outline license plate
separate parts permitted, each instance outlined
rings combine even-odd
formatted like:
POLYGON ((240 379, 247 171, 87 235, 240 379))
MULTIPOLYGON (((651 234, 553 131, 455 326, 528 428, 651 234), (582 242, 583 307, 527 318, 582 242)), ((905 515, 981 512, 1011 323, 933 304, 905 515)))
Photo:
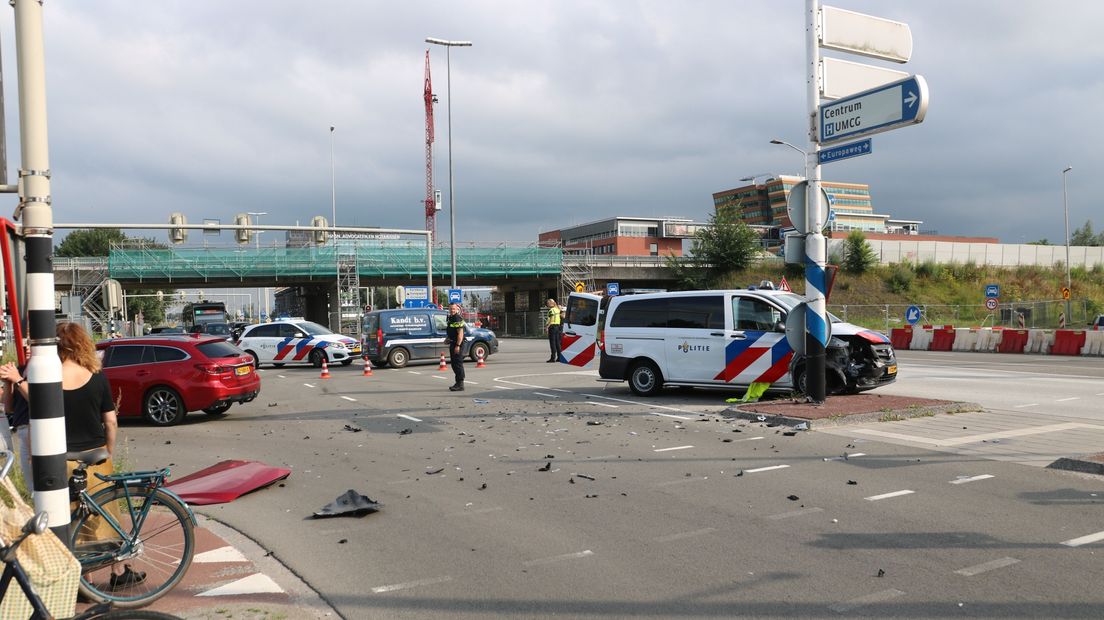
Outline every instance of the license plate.
POLYGON ((251 366, 240 366, 235 369, 236 376, 242 376, 247 375, 251 372, 252 368, 251 366))
POLYGON ((360 346, 355 346, 355 347, 351 349, 351 353, 354 354, 360 354, 362 350, 360 346))
POLYGON ((891 365, 887 367, 886 372, 887 374, 892 375, 896 374, 897 370, 897 365, 891 365))

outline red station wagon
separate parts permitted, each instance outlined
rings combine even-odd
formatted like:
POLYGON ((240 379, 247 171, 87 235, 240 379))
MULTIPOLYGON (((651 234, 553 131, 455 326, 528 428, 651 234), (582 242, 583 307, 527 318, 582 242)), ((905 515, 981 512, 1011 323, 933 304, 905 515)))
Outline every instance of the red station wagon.
POLYGON ((120 417, 143 416, 155 425, 166 426, 180 423, 189 411, 202 410, 210 415, 222 415, 234 404, 252 401, 260 391, 260 379, 254 367, 252 358, 221 337, 208 335, 163 335, 106 340, 97 344, 97 349, 101 352, 105 375, 109 379, 120 417))

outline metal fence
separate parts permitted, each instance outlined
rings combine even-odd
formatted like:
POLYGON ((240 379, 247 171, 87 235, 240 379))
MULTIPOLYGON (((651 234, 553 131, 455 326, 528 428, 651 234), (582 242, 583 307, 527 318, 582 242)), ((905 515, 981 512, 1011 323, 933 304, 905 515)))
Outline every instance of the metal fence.
MULTIPOLYGON (((921 311, 917 325, 953 325, 957 327, 985 327, 1002 326, 1016 328, 1029 328, 1052 329, 1058 328, 1065 310, 1065 302, 1061 300, 1024 301, 1001 302, 995 310, 988 310, 981 304, 944 305, 934 304, 914 304, 921 311)), ((888 333, 891 328, 907 325, 906 312, 912 306, 903 304, 886 304, 882 305, 829 305, 828 310, 844 321, 888 333)), ((1071 302, 1071 317, 1066 318, 1065 326, 1072 329, 1083 328, 1097 315, 1096 305, 1088 300, 1076 300, 1071 302)))
POLYGON ((498 337, 546 337, 545 319, 546 311, 526 311, 524 312, 498 312, 490 313, 487 319, 483 321, 483 326, 493 330, 498 337))

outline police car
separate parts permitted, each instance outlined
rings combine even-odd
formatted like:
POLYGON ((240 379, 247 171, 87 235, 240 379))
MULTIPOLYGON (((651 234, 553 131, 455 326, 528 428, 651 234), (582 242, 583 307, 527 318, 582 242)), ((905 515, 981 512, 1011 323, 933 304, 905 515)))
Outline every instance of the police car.
MULTIPOLYGON (((647 294, 605 298, 585 293, 571 293, 564 321, 560 362, 584 367, 597 358, 601 381, 628 381, 631 391, 642 396, 657 395, 664 385, 704 387, 746 387, 753 383, 769 383, 771 391, 805 391, 805 359, 792 350, 786 336, 786 319, 804 300, 791 292, 757 289, 737 289, 647 294)), ((897 380, 897 362, 890 340, 878 332, 840 321, 829 314, 830 341, 826 349, 826 379, 829 393, 853 393, 876 388, 897 380)))
POLYGON ((276 367, 281 367, 287 364, 307 363, 320 368, 324 361, 349 365, 361 352, 360 342, 353 338, 335 333, 323 326, 313 322, 300 319, 287 319, 248 327, 237 341, 237 346, 253 357, 256 367, 269 363, 276 367))

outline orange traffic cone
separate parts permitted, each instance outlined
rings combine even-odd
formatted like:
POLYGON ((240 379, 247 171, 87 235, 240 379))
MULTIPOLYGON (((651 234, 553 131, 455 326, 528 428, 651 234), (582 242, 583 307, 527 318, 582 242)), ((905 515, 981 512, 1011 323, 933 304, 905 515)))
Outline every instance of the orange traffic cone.
POLYGON ((443 354, 442 352, 440 359, 439 367, 438 370, 441 371, 446 371, 447 369, 446 361, 444 352, 443 354))
POLYGON ((370 359, 365 358, 365 364, 363 374, 364 377, 369 377, 373 375, 370 359))
POLYGON ((322 368, 320 376, 321 379, 329 379, 331 376, 329 372, 328 367, 327 360, 324 358, 322 361, 322 368))
POLYGON ((486 366, 484 360, 484 356, 482 348, 477 349, 477 361, 476 368, 485 368, 486 366))

